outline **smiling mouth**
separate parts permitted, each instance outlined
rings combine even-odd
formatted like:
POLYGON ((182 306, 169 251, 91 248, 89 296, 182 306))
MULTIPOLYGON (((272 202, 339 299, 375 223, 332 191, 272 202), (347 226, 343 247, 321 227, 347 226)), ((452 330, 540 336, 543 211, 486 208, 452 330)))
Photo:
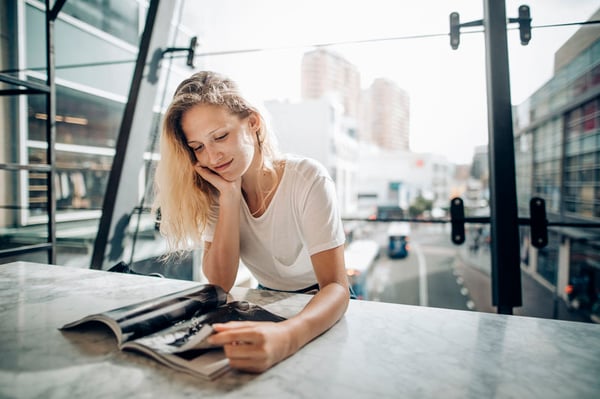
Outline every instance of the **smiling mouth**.
POLYGON ((212 169, 216 172, 221 172, 229 167, 233 161, 234 160, 232 160, 228 162, 215 167, 212 169))

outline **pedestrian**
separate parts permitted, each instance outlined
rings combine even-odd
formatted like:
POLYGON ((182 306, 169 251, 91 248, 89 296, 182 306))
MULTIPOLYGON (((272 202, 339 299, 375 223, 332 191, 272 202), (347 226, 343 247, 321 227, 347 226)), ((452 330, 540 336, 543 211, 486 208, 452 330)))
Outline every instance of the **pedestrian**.
POLYGON ((160 145, 160 160, 155 174, 156 192, 155 209, 161 209, 160 231, 167 241, 170 253, 181 253, 203 244, 202 270, 209 281, 229 291, 235 283, 240 258, 259 283, 259 288, 292 292, 317 292, 299 314, 280 323, 258 322, 231 322, 214 326, 217 333, 211 337, 212 343, 223 345, 231 367, 252 372, 261 372, 296 352, 307 343, 333 326, 344 315, 350 296, 344 261, 344 232, 336 202, 334 183, 323 166, 311 159, 279 153, 263 113, 246 99, 232 80, 217 73, 204 71, 197 73, 180 83, 165 114, 160 145))

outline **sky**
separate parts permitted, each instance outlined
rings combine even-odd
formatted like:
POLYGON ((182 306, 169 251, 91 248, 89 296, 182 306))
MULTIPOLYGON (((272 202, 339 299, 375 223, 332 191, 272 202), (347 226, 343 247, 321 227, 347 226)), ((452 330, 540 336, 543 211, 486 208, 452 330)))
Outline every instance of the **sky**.
MULTIPOLYGON (((452 50, 449 43, 449 13, 458 11, 461 23, 483 19, 483 0, 325 0, 282 1, 274 0, 202 0, 186 0, 184 14, 188 25, 196 31, 200 41, 197 52, 204 55, 197 64, 200 68, 216 70, 231 76, 254 98, 265 101, 275 99, 295 101, 300 99, 300 70, 302 54, 315 49, 314 45, 335 43, 327 48, 345 58, 357 67, 361 76, 361 86, 366 89, 374 79, 381 77, 391 80, 410 94, 410 141, 412 151, 441 154, 454 163, 471 163, 474 146, 488 144, 484 37, 479 28, 462 28, 459 50, 452 50), (263 50, 225 55, 210 55, 216 52, 249 49, 263 50)), ((530 6, 533 30, 529 45, 521 47, 517 24, 509 24, 507 36, 511 85, 512 104, 520 104, 552 77, 554 53, 579 27, 534 28, 538 26, 586 21, 600 6, 597 0, 538 0, 520 1, 506 0, 507 18, 517 17, 519 5, 526 4, 530 6)))

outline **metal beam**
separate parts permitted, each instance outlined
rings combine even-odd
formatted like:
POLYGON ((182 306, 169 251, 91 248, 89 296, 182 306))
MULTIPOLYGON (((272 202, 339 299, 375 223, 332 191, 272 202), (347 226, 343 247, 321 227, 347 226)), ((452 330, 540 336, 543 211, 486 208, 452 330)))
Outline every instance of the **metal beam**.
POLYGON ((149 7, 128 98, 118 136, 115 155, 108 182, 103 204, 103 210, 92 256, 91 269, 107 269, 115 263, 122 260, 127 228, 131 216, 139 200, 137 190, 139 172, 143 165, 143 156, 151 129, 153 108, 158 90, 158 83, 144 79, 145 66, 149 63, 149 57, 158 49, 166 47, 175 6, 172 1, 151 0, 149 7))
POLYGON ((66 1, 67 0, 56 0, 53 7, 51 8, 49 16, 50 20, 55 21, 63 6, 66 1))
POLYGON ((520 268, 518 216, 516 189, 514 143, 506 27, 507 20, 504 0, 484 0, 484 17, 486 61, 490 177, 490 197, 492 268, 492 301, 499 314, 513 314, 513 307, 522 306, 522 294, 520 268))
POLYGON ((56 141, 56 97, 55 74, 55 57, 54 34, 55 34, 54 19, 50 10, 50 0, 46 0, 46 11, 45 15, 46 21, 46 60, 47 70, 46 83, 49 90, 46 94, 46 135, 48 146, 46 150, 46 161, 50 168, 46 173, 47 179, 47 204, 48 222, 47 227, 50 249, 48 252, 48 264, 56 264, 56 194, 54 184, 56 157, 55 147, 56 141))

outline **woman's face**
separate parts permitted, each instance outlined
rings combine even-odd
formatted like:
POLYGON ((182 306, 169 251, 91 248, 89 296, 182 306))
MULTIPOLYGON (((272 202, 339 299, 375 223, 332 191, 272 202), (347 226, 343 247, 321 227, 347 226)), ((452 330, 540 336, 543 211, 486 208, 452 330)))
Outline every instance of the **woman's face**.
POLYGON ((188 145, 193 151, 200 166, 208 168, 226 180, 233 181, 245 174, 254 159, 257 145, 256 132, 259 126, 259 119, 255 113, 243 119, 230 113, 226 107, 206 104, 201 104, 195 106, 183 114, 181 124, 188 145))

